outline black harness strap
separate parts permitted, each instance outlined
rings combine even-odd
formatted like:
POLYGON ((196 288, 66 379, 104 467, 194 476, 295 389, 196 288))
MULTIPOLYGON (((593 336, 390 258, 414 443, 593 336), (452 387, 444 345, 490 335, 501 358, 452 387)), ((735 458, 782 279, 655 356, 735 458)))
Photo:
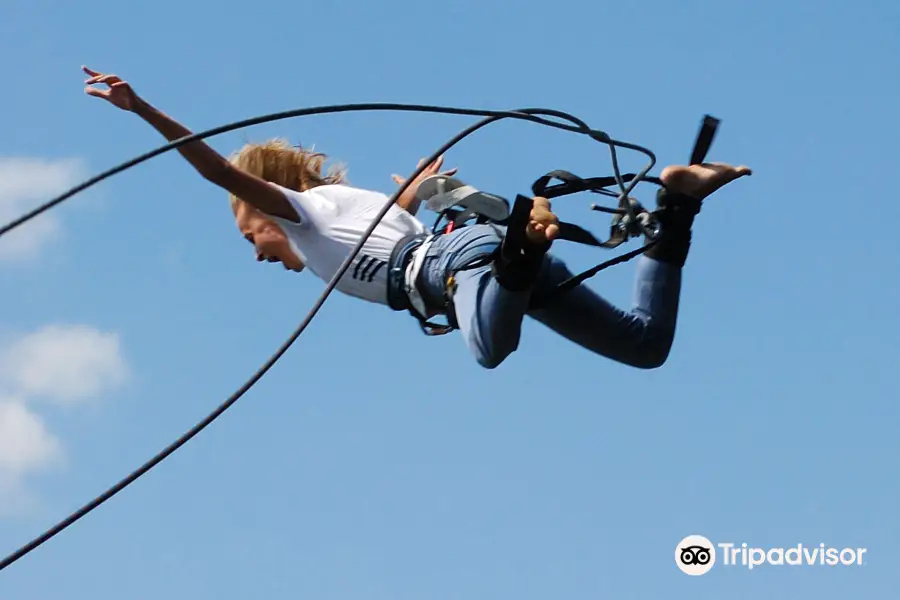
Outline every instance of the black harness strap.
MULTIPOLYGON (((586 191, 620 198, 617 210, 595 206, 591 209, 614 213, 610 238, 605 242, 600 242, 589 231, 570 223, 560 223, 560 234, 559 238, 583 244, 607 248, 615 248, 623 243, 638 230, 635 221, 644 214, 653 217, 654 213, 649 213, 636 200, 623 198, 616 192, 606 189, 618 183, 614 176, 583 178, 563 170, 554 170, 537 179, 532 187, 534 195, 549 199, 586 191), (552 186, 548 185, 555 178, 563 182, 552 186)), ((569 290, 608 267, 624 262, 644 253, 657 243, 660 231, 642 247, 607 261, 570 278, 560 284, 550 293, 540 298, 534 298, 530 307, 538 308, 547 304, 552 298, 569 290)), ((710 115, 705 115, 691 151, 690 165, 703 163, 713 142, 721 120, 710 115)), ((510 227, 522 231, 520 243, 524 243, 524 230, 527 225, 533 200, 519 195, 513 213, 518 217, 514 224, 511 214, 510 227)), ((664 189, 665 185, 659 178, 647 176, 641 180, 653 183, 664 189)), ((623 182, 631 182, 637 176, 631 173, 620 176, 623 182)))
MULTIPOLYGON (((606 189, 618 183, 615 176, 610 176, 583 178, 565 170, 554 170, 537 179, 532 186, 533 195, 549 199, 586 191, 618 197, 619 193, 606 189), (562 183, 554 185, 549 185, 553 179, 559 179, 562 183)), ((710 115, 705 115, 702 122, 692 150, 689 165, 701 164, 705 159, 717 132, 721 120, 710 115)), ((664 187, 662 182, 658 177, 646 176, 641 180, 664 187)), ((621 180, 626 183, 631 182, 637 175, 633 173, 621 174, 621 180)))
MULTIPOLYGON (((602 248, 613 249, 626 242, 633 233, 628 225, 641 214, 648 212, 634 199, 620 198, 618 208, 609 208, 596 205, 592 205, 591 209, 615 215, 611 224, 609 238, 601 243, 591 232, 580 226, 567 222, 560 222, 559 227, 559 239, 602 248)), ((536 180, 532 186, 533 196, 551 199, 582 192, 591 192, 616 197, 621 195, 607 188, 619 183, 614 176, 582 178, 566 170, 554 170, 536 180), (549 185, 553 179, 559 179, 562 183, 549 185)), ((623 183, 632 182, 637 176, 634 172, 620 176, 623 183)), ((655 177, 648 176, 641 179, 662 186, 662 181, 655 177)), ((521 197, 516 201, 529 204, 529 215, 531 199, 521 197)), ((525 214, 526 221, 520 224, 524 226, 528 222, 525 214)))
MULTIPOLYGON (((548 294, 533 298, 530 307, 537 308, 544 306, 553 298, 573 288, 606 268, 632 259, 656 245, 661 229, 655 215, 666 207, 658 206, 656 211, 648 211, 636 200, 609 188, 634 181, 639 175, 632 173, 622 174, 619 180, 614 176, 583 178, 565 170, 554 170, 538 178, 532 185, 533 196, 551 199, 583 192, 590 192, 618 198, 618 206, 614 208, 592 205, 590 209, 613 214, 609 237, 606 241, 601 241, 587 229, 570 222, 560 222, 558 239, 600 248, 613 249, 633 238, 644 234, 649 240, 644 246, 604 262, 562 282, 548 294), (551 184, 555 179, 561 183, 551 184)), ((503 244, 497 251, 504 261, 513 261, 525 254, 528 247, 526 232, 534 199, 518 193, 507 219, 498 222, 479 215, 478 222, 495 222, 506 227, 503 244)), ((441 335, 459 327, 455 320, 453 294, 455 290, 455 274, 449 274, 443 308, 449 326, 438 326, 427 322, 414 311, 409 310, 420 322, 424 331, 430 335, 441 335)), ((705 114, 691 153, 690 164, 701 164, 707 155, 720 123, 719 119, 705 114)), ((661 179, 645 175, 640 179, 666 189, 661 179)), ((439 215, 434 230, 443 217, 453 216, 452 207, 439 215)), ((451 218, 455 227, 457 221, 451 218)))
POLYGON ((690 162, 691 165, 702 164, 710 148, 721 120, 709 115, 705 115, 692 152, 690 162))
MULTIPOLYGON (((537 179, 532 186, 532 191, 535 196, 549 199, 571 194, 587 191, 608 195, 619 196, 614 192, 605 189, 618 183, 614 176, 594 177, 585 179, 564 170, 554 170, 537 179), (562 183, 554 185, 547 185, 554 179, 559 179, 562 183)), ((638 176, 633 173, 622 174, 622 181, 628 183, 638 176)), ((647 176, 642 180, 662 185, 658 178, 647 176)))

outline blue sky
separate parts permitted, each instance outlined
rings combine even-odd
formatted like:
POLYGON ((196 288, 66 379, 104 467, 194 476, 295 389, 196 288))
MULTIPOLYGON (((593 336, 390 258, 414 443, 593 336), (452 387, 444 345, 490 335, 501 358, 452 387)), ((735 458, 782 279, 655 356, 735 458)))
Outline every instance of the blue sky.
MULTIPOLYGON (((586 353, 530 321, 520 351, 494 372, 479 368, 456 335, 427 340, 407 316, 335 295, 283 360, 232 410, 163 465, 51 542, 0 573, 0 599, 290 598, 351 599, 721 598, 881 598, 898 586, 897 391, 898 210, 895 186, 900 6, 872 0, 839 6, 838 2, 519 3, 323 2, 215 3, 6 0, 0 10, 0 47, 9 64, 0 121, 6 223, 17 210, 163 142, 142 121, 83 94, 81 64, 123 76, 149 101, 195 130, 268 112, 329 103, 397 101, 503 109, 538 106, 567 110, 616 137, 652 147, 662 165, 685 161, 704 112, 724 120, 709 159, 749 164, 755 173, 706 202, 686 272, 678 334, 670 361, 659 371, 637 371, 586 353), (692 534, 762 547, 802 545, 869 548, 860 568, 714 568, 706 577, 685 577, 672 562, 677 541, 692 534)), ((231 221, 226 198, 172 152, 95 187, 52 213, 0 262, 3 303, 0 438, 0 554, 9 553, 161 449, 235 390, 295 328, 324 286, 319 280, 257 263, 231 221)), ((312 117, 262 126, 212 139, 222 153, 275 134, 312 145, 348 165, 352 183, 390 193, 392 173, 406 173, 471 118, 380 113, 312 117)), ((606 151, 580 137, 527 124, 504 121, 470 138, 446 157, 466 181, 508 196, 527 189, 535 177, 558 167, 591 176, 610 172, 606 151)), ((629 302, 633 268, 624 264, 589 283, 617 303, 629 302)), ((608 221, 585 209, 591 198, 564 200, 563 216, 604 232, 608 221)), ((583 248, 559 247, 577 268, 607 257, 583 248)), ((626 155, 624 169, 640 167, 640 156, 626 155)))

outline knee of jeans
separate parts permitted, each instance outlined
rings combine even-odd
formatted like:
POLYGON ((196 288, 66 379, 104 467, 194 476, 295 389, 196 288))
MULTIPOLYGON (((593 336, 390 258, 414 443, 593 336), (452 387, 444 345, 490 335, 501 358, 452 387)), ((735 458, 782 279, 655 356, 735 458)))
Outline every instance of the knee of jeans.
POLYGON ((495 369, 501 365, 518 347, 518 339, 505 342, 501 340, 493 340, 489 343, 485 343, 481 340, 473 339, 470 344, 478 364, 486 369, 495 369))
POLYGON ((476 353, 476 362, 482 367, 489 370, 495 369, 503 363, 508 355, 504 356, 489 354, 476 353))
POLYGON ((673 336, 665 334, 657 336, 652 336, 644 340, 636 354, 633 366, 641 369, 652 370, 662 367, 666 363, 671 351, 673 340, 673 336))
POLYGON ((664 365, 668 358, 669 353, 666 351, 664 352, 649 352, 641 354, 632 366, 641 369, 648 370, 652 370, 660 368, 664 365))

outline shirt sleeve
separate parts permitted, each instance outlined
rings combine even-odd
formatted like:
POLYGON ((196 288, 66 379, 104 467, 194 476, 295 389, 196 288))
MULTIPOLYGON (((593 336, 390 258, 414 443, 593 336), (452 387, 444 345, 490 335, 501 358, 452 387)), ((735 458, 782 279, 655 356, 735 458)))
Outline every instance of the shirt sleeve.
POLYGON ((324 194, 319 192, 316 188, 300 192, 271 183, 276 188, 282 193, 300 217, 301 225, 310 225, 315 226, 334 219, 339 212, 340 208, 337 203, 324 194))

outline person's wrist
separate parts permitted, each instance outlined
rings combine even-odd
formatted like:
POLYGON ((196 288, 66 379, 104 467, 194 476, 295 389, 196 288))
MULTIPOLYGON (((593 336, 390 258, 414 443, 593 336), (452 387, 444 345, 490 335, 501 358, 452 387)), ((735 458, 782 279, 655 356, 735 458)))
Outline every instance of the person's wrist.
POLYGON ((150 109, 150 105, 136 94, 131 105, 130 111, 137 115, 142 117, 146 115, 150 109))

